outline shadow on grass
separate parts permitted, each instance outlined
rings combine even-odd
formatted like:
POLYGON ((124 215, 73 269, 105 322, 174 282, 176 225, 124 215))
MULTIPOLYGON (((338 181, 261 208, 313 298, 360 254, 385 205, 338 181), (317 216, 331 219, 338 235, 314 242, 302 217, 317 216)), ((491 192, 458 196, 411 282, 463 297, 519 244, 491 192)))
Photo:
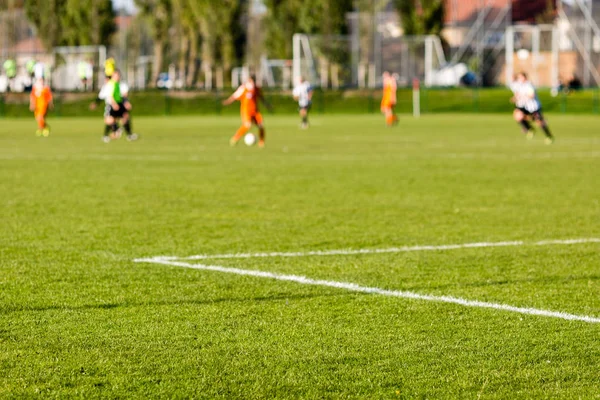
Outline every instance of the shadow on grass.
POLYGON ((473 282, 458 282, 436 285, 420 286, 414 285, 404 290, 417 290, 457 288, 480 287, 486 287, 510 285, 525 283, 563 283, 592 280, 593 281, 600 280, 600 275, 585 275, 581 276, 568 276, 535 278, 519 279, 507 279, 489 280, 473 282))
POLYGON ((340 293, 296 295, 281 295, 265 296, 245 298, 221 298, 206 300, 181 300, 150 302, 130 302, 68 305, 31 306, 27 305, 10 306, 0 307, 0 314, 8 314, 22 312, 66 311, 93 310, 107 310, 119 308, 154 306, 208 305, 212 305, 224 303, 238 303, 261 302, 292 300, 297 300, 340 296, 355 295, 358 293, 340 292, 340 293))
MULTIPOLYGON (((181 300, 150 302, 128 302, 73 305, 59 305, 37 306, 22 305, 10 306, 0 306, 0 315, 22 312, 99 310, 107 310, 119 308, 152 306, 195 305, 212 305, 224 303, 238 303, 261 302, 308 299, 317 298, 371 295, 367 293, 340 291, 335 293, 329 293, 298 295, 278 295, 243 298, 221 298, 205 300, 181 300)), ((488 287, 519 284, 524 283, 563 283, 586 280, 600 280, 600 275, 584 275, 582 276, 554 277, 545 277, 541 278, 489 280, 468 283, 464 282, 456 282, 447 284, 422 286, 418 285, 392 289, 393 290, 421 292, 425 294, 434 290, 455 288, 482 287, 488 287)))

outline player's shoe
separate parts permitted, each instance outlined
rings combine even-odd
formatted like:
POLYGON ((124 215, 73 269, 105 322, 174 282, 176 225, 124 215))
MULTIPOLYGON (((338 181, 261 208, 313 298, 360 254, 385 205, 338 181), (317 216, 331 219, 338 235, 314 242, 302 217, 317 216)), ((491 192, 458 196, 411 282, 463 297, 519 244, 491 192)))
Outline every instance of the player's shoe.
POLYGON ((103 136, 103 138, 102 139, 104 143, 110 143, 111 139, 110 136, 103 136))
POLYGON ((44 137, 48 137, 50 133, 50 129, 47 127, 42 130, 42 134, 44 137))
POLYGON ((238 140, 232 137, 229 142, 229 143, 231 147, 235 147, 237 145, 238 141, 238 140))
POLYGON ((528 130, 526 134, 527 141, 528 140, 532 140, 534 137, 534 131, 532 130, 528 130))
POLYGON ((258 144, 258 148, 262 148, 261 149, 265 147, 265 141, 263 140, 259 140, 258 144))
POLYGON ((41 129, 37 129, 36 132, 36 136, 40 137, 41 135, 42 137, 42 131, 41 129))
POLYGON ((115 140, 120 138, 122 135, 122 130, 120 127, 118 130, 110 134, 110 138, 115 140))
POLYGON ((131 141, 135 141, 138 140, 139 136, 135 133, 131 133, 133 134, 127 135, 127 140, 131 142, 131 141))
POLYGON ((545 143, 546 145, 550 145, 554 143, 554 138, 552 137, 546 137, 545 139, 545 143))
POLYGON ((300 128, 304 130, 308 129, 309 125, 309 124, 304 122, 300 124, 300 128))

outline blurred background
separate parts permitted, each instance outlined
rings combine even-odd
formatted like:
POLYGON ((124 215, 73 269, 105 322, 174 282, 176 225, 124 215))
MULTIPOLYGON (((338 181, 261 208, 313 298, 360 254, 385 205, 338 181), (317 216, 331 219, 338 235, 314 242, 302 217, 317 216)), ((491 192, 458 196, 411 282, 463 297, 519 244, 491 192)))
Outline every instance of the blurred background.
POLYGON ((34 76, 43 74, 55 90, 69 92, 96 91, 104 80, 104 61, 113 57, 128 84, 135 90, 187 90, 212 92, 236 87, 252 70, 265 88, 288 90, 300 75, 310 80, 313 85, 324 90, 378 89, 381 85, 381 73, 387 70, 396 74, 400 86, 411 87, 414 79, 419 79, 423 88, 483 87, 503 87, 517 71, 526 71, 536 85, 550 89, 553 96, 583 88, 597 88, 600 82, 600 0, 218 0, 0 0, 0 61, 3 67, 0 76, 0 93, 27 91, 34 76))

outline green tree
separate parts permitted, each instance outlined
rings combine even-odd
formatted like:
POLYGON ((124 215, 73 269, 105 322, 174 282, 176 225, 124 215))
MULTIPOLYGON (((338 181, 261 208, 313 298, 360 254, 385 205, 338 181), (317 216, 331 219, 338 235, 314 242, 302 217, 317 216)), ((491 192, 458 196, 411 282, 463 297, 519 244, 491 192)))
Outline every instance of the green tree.
POLYGON ((24 3, 27 17, 36 27, 38 35, 47 49, 60 45, 78 46, 83 45, 108 45, 115 30, 114 12, 112 8, 111 0, 29 0, 24 3))
POLYGON ((62 14, 66 0, 30 0, 25 3, 25 8, 28 19, 35 25, 39 37, 46 48, 48 49, 61 44, 62 34, 61 27, 56 18, 62 14))
POLYGON ((400 15, 405 35, 436 35, 440 36, 444 25, 445 9, 443 0, 394 0, 394 5, 400 15))
POLYGON ((221 0, 219 3, 211 0, 188 0, 200 35, 199 39, 200 45, 202 62, 205 69, 222 68, 226 74, 230 71, 236 59, 234 44, 236 40, 236 32, 235 25, 239 23, 237 19, 241 7, 239 0, 221 0))
POLYGON ((268 12, 264 22, 266 26, 266 37, 265 46, 268 50, 271 57, 278 58, 291 58, 292 52, 292 38, 295 33, 306 33, 300 29, 300 16, 303 0, 266 0, 265 3, 268 9, 268 12))
POLYGON ((62 27, 61 38, 61 42, 66 45, 74 46, 83 45, 109 45, 112 35, 116 31, 115 18, 115 13, 113 9, 111 0, 66 0, 63 13, 60 16, 60 26, 62 27))
POLYGON ((165 65, 165 59, 176 64, 181 78, 190 87, 197 79, 198 73, 197 69, 198 59, 201 59, 204 70, 218 68, 222 68, 226 73, 230 71, 236 60, 235 44, 239 39, 239 30, 236 26, 239 22, 240 11, 242 6, 240 0, 135 0, 141 15, 151 29, 154 48, 155 67, 151 79, 155 84, 159 72, 165 65))
POLYGON ((196 65, 197 65, 199 36, 197 24, 191 9, 190 0, 173 0, 173 15, 179 30, 178 56, 179 72, 181 76, 185 81, 186 86, 190 86, 195 82, 197 70, 196 65))
POLYGON ((265 0, 268 10, 266 21, 266 27, 267 31, 266 46, 269 50, 269 55, 278 58, 292 58, 292 37, 296 33, 327 35, 338 35, 347 31, 346 14, 353 10, 353 0, 265 0))
POLYGON ((17 9, 22 8, 25 2, 24 0, 0 0, 0 11, 13 9, 17 9))
POLYGON ((173 19, 172 0, 136 0, 136 4, 140 11, 141 17, 145 19, 148 23, 152 34, 153 42, 154 63, 152 72, 150 85, 155 86, 160 72, 163 68, 165 48, 168 42, 169 36, 169 31, 173 19))
POLYGON ((305 0, 302 4, 300 11, 298 26, 301 32, 310 34, 335 35, 346 33, 347 29, 347 25, 346 21, 347 13, 353 11, 353 0, 305 0))

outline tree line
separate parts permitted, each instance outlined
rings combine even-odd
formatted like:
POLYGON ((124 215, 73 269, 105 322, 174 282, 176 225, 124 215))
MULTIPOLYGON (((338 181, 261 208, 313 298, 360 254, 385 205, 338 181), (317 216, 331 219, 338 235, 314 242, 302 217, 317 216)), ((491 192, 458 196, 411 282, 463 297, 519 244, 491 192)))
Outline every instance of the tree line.
MULTIPOLYGON (((126 36, 124 51, 134 58, 144 35, 152 40, 147 50, 153 57, 155 66, 151 81, 155 83, 159 72, 169 64, 176 65, 187 86, 192 85, 205 70, 219 68, 226 73, 237 65, 256 65, 260 56, 279 59, 290 59, 292 55, 292 37, 294 33, 329 35, 343 35, 349 32, 347 13, 357 11, 363 17, 364 35, 368 37, 373 14, 388 8, 399 12, 405 34, 440 34, 444 15, 443 0, 263 0, 259 2, 252 0, 134 0, 137 10, 126 36)), ((114 10, 112 0, 0 0, 0 9, 23 8, 45 47, 93 45, 123 45, 123 41, 118 37, 116 19, 119 10, 114 10)))

